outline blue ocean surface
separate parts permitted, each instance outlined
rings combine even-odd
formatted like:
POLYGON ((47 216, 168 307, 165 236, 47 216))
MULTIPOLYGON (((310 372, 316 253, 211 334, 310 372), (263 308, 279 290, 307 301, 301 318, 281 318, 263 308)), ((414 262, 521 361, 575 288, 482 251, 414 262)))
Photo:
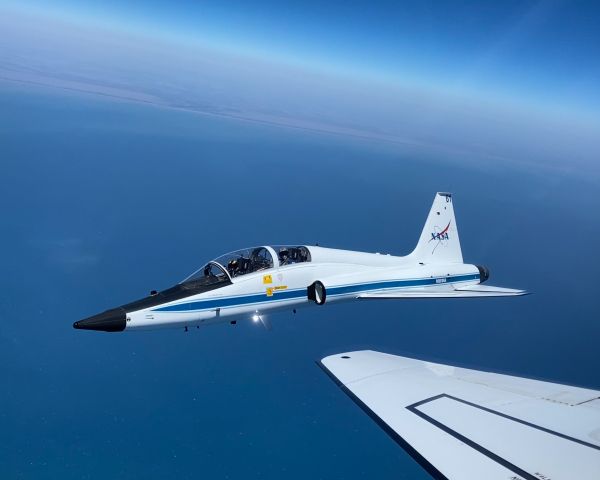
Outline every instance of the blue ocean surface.
POLYGON ((468 159, 436 149, 305 131, 34 87, 3 85, 0 89, 1 232, 0 327, 0 478, 45 479, 212 479, 426 479, 430 477, 320 370, 314 361, 332 353, 365 348, 600 389, 598 290, 600 223, 598 185, 579 176, 468 159), (113 334, 73 330, 72 322, 176 283, 208 260, 233 249, 262 244, 311 244, 402 255, 414 247, 436 191, 452 191, 465 261, 489 266, 493 285, 527 289, 534 294, 523 298, 363 302, 317 307, 272 316, 272 332, 248 322, 195 329, 113 334))

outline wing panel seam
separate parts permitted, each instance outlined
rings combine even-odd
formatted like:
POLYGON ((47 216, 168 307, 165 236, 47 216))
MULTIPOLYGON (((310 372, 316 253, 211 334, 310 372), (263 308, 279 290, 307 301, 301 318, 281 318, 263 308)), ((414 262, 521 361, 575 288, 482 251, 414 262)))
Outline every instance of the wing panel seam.
POLYGON ((418 409, 419 406, 445 397, 451 397, 448 395, 442 394, 421 401, 406 407, 406 409, 446 433, 485 456, 518 475, 528 480, 539 480, 538 478, 510 462, 506 459, 492 452, 481 445, 431 417, 418 409))
POLYGON ((429 403, 442 398, 447 398, 501 417, 527 426, 558 437, 596 450, 600 450, 600 446, 595 445, 590 443, 561 433, 533 423, 509 415, 454 396, 444 393, 415 403, 406 407, 407 409, 416 414, 416 409, 423 404, 429 403))

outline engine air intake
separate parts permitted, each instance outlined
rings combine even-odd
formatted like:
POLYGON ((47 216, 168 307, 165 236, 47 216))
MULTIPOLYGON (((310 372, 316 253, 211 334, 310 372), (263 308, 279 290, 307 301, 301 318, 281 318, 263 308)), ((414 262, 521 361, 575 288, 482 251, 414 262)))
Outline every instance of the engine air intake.
POLYGON ((317 305, 321 305, 325 304, 326 298, 326 289, 322 282, 316 281, 307 288, 307 295, 308 299, 314 301, 317 305))

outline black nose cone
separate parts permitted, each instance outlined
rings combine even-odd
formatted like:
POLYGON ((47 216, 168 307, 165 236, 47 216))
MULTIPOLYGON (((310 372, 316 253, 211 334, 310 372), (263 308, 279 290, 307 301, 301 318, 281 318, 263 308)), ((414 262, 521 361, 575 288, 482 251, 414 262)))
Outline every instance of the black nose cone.
POLYGON ((112 332, 116 332, 123 331, 126 326, 126 311, 120 308, 112 309, 76 322, 72 325, 76 329, 81 329, 101 331, 112 332))

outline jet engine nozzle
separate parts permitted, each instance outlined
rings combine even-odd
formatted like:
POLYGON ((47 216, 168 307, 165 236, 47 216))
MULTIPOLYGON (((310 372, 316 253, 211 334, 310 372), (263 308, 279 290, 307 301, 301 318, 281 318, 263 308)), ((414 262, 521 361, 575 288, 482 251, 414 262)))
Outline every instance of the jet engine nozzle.
POLYGON ((316 281, 307 288, 307 295, 308 299, 314 301, 317 305, 321 305, 325 304, 326 298, 326 289, 322 282, 316 281))
POLYGON ((490 273, 488 268, 484 266, 479 265, 475 265, 479 271, 480 277, 480 283, 483 283, 489 279, 490 273))

